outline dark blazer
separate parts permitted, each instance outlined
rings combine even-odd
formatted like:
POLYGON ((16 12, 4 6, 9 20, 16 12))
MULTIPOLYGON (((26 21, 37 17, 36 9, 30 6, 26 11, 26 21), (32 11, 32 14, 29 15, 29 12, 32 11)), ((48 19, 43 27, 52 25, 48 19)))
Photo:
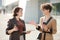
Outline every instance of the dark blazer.
MULTIPOLYGON (((6 33, 7 35, 11 35, 10 36, 9 40, 20 40, 20 35, 23 35, 24 39, 25 40, 25 34, 27 33, 24 33, 20 34, 19 31, 15 31, 10 34, 8 32, 8 30, 10 30, 14 28, 14 25, 18 26, 16 18, 15 17, 11 19, 8 21, 8 24, 6 29, 6 33)), ((25 22, 24 21, 20 19, 20 21, 24 23, 24 26, 23 31, 26 31, 25 24, 25 22)))

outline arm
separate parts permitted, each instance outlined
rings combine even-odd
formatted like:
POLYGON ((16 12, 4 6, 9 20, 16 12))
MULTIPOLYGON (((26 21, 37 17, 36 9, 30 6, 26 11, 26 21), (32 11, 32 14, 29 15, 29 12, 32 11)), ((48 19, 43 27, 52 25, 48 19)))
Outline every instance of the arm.
POLYGON ((14 24, 14 28, 10 30, 8 30, 6 31, 10 34, 14 32, 14 31, 18 31, 18 29, 14 24))
POLYGON ((57 27, 55 26, 57 26, 55 18, 52 23, 52 31, 51 29, 52 34, 55 34, 57 31, 57 27))
POLYGON ((13 24, 11 20, 9 20, 8 23, 7 27, 8 26, 6 30, 6 34, 8 34, 8 35, 14 32, 14 31, 18 31, 18 27, 17 29, 16 25, 13 24))
POLYGON ((22 35, 23 34, 28 34, 32 31, 26 31, 26 26, 24 21, 23 20, 24 26, 22 35))
POLYGON ((26 34, 25 30, 26 32, 26 28, 25 23, 22 19, 23 25, 24 23, 23 32, 22 31, 21 35, 26 34))
MULTIPOLYGON (((6 35, 7 33, 9 35, 8 31, 12 29, 11 19, 10 21, 9 19, 6 31, 6 35)), ((12 32, 12 31, 11 30, 11 32, 12 32)))
POLYGON ((12 28, 11 30, 7 30, 7 33, 10 34, 14 31, 12 28))
POLYGON ((23 34, 26 34, 26 32, 25 33, 24 31, 26 31, 26 29, 25 22, 23 21, 24 24, 23 32, 23 34))
POLYGON ((39 22, 40 26, 37 26, 36 29, 40 31, 42 31, 41 26, 42 28, 42 24, 43 18, 40 18, 40 24, 39 22))

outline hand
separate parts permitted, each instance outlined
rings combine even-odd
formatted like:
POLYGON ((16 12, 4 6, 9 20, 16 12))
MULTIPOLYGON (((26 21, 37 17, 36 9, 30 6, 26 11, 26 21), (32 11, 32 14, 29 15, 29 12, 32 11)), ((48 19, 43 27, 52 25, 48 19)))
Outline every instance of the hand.
POLYGON ((8 30, 9 35, 10 34, 15 31, 18 31, 18 29, 15 25, 14 28, 10 30, 8 30))
POLYGON ((13 31, 18 31, 18 27, 17 29, 16 25, 14 25, 13 31))
POLYGON ((38 25, 35 23, 37 22, 31 21, 28 23, 34 25, 37 27, 38 25))
POLYGON ((25 32, 28 34, 32 32, 30 31, 25 32))

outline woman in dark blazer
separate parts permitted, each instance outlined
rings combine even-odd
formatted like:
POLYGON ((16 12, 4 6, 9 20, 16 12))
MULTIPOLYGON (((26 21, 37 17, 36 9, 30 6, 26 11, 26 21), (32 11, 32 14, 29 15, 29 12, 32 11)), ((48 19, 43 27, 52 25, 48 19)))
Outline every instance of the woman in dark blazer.
POLYGON ((25 34, 27 34, 31 32, 32 31, 28 31, 26 32, 25 24, 24 20, 23 20, 19 18, 23 15, 22 14, 23 9, 19 7, 16 7, 13 12, 14 12, 13 17, 13 18, 8 21, 8 26, 7 24, 8 27, 6 29, 6 34, 9 35, 10 35, 10 36, 9 40, 25 40, 25 34))

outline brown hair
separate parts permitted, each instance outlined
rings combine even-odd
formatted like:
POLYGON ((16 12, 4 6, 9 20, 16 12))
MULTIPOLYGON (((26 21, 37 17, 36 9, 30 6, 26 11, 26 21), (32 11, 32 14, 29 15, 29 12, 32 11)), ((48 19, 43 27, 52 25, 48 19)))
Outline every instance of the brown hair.
POLYGON ((49 10, 50 13, 52 10, 52 5, 49 3, 44 3, 46 4, 41 4, 41 9, 43 10, 44 9, 49 10))
POLYGON ((18 10, 23 10, 23 9, 19 7, 15 7, 13 11, 14 15, 13 13, 13 16, 16 17, 18 12, 20 11, 18 10))

